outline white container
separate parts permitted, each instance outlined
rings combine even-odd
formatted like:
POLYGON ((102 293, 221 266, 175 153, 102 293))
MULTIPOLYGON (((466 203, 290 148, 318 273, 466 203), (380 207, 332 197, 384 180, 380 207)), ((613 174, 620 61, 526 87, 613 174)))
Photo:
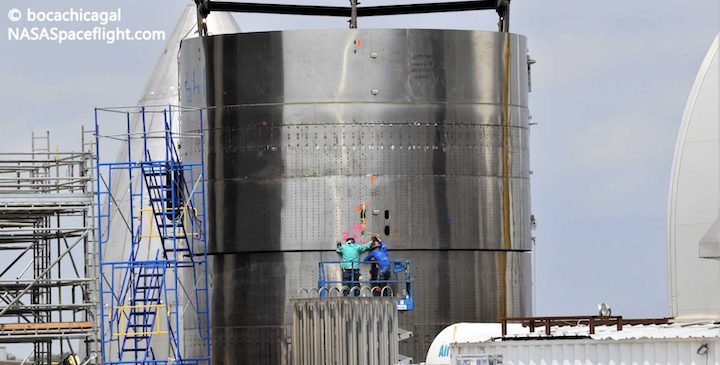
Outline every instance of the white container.
POLYGON ((576 340, 531 340, 466 343, 454 343, 450 352, 451 364, 474 365, 630 365, 693 365, 720 364, 720 337, 708 338, 642 339, 602 340, 588 339, 576 340))

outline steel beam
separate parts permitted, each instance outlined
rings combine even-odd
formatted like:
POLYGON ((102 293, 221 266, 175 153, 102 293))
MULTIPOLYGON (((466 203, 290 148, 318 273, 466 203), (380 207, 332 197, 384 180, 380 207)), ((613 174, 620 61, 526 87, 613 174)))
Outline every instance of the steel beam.
MULTIPOLYGON (((203 17, 213 11, 256 13, 319 16, 350 17, 352 12, 352 7, 301 5, 279 4, 265 4, 242 2, 220 1, 206 1, 199 1, 201 12, 204 12, 203 17)), ((387 5, 381 6, 357 7, 357 17, 399 15, 446 12, 472 11, 479 10, 498 10, 498 0, 476 0, 474 1, 461 1, 438 3, 387 5)))

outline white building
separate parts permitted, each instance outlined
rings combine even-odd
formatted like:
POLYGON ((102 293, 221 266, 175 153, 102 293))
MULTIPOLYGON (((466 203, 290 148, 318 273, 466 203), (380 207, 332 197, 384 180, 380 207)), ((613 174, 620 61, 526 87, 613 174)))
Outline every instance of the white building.
MULTIPOLYGON (((528 328, 523 328, 524 333, 516 331, 501 341, 469 342, 459 342, 452 344, 448 364, 477 365, 503 364, 508 365, 546 365, 635 364, 672 364, 699 365, 720 363, 720 325, 709 321, 692 323, 676 323, 656 325, 625 325, 619 332, 615 326, 597 326, 594 334, 590 335, 588 325, 568 327, 552 327, 552 336, 546 336, 542 330, 530 335, 528 328)), ((499 324, 495 324, 499 333, 499 324)))

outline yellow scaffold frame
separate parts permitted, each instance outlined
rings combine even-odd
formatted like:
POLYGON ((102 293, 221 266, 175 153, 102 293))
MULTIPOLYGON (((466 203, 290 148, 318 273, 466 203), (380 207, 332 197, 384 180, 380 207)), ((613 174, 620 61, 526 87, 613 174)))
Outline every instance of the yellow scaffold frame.
MULTIPOLYGON (((155 225, 153 221, 153 216, 154 212, 153 208, 149 207, 147 208, 143 208, 138 211, 137 219, 141 222, 142 221, 142 217, 145 212, 149 212, 152 213, 148 215, 148 221, 149 233, 140 235, 140 238, 159 238, 160 236, 159 232, 154 234, 153 229, 155 225)), ((187 231, 188 225, 187 216, 188 215, 184 214, 186 207, 182 206, 178 208, 183 220, 183 225, 187 231)), ((186 231, 186 235, 190 237, 197 237, 200 235, 195 232, 187 233, 186 231)), ((193 208, 194 217, 198 218, 198 212, 196 208, 193 208)), ((166 208, 162 213, 169 213, 174 208, 166 208)))
POLYGON ((117 306, 113 308, 121 311, 120 323, 118 327, 118 332, 116 332, 112 335, 119 337, 130 337, 147 335, 166 334, 169 332, 161 328, 161 316, 157 313, 163 313, 158 310, 161 308, 167 308, 166 313, 166 319, 171 315, 169 306, 165 304, 148 304, 146 305, 133 305, 117 306), (148 332, 139 332, 135 331, 129 332, 127 329, 128 316, 124 310, 141 309, 151 309, 155 308, 156 325, 156 329, 148 332))

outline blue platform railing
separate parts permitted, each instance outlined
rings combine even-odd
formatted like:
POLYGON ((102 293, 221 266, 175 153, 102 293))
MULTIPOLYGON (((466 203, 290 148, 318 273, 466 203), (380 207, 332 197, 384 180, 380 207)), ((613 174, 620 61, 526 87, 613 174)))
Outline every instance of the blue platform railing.
POLYGON ((397 309, 401 311, 412 311, 414 308, 414 294, 412 265, 410 261, 406 260, 391 260, 391 275, 389 280, 371 280, 364 277, 363 274, 369 274, 372 266, 378 263, 374 261, 357 261, 361 275, 359 281, 352 278, 348 281, 343 281, 341 276, 342 270, 341 265, 342 261, 321 261, 318 265, 318 289, 322 297, 328 296, 332 288, 338 289, 338 292, 353 296, 364 295, 360 290, 353 290, 352 287, 364 287, 372 289, 369 292, 375 295, 385 295, 389 294, 397 298, 396 303, 397 309), (388 287, 392 290, 383 290, 388 287))

